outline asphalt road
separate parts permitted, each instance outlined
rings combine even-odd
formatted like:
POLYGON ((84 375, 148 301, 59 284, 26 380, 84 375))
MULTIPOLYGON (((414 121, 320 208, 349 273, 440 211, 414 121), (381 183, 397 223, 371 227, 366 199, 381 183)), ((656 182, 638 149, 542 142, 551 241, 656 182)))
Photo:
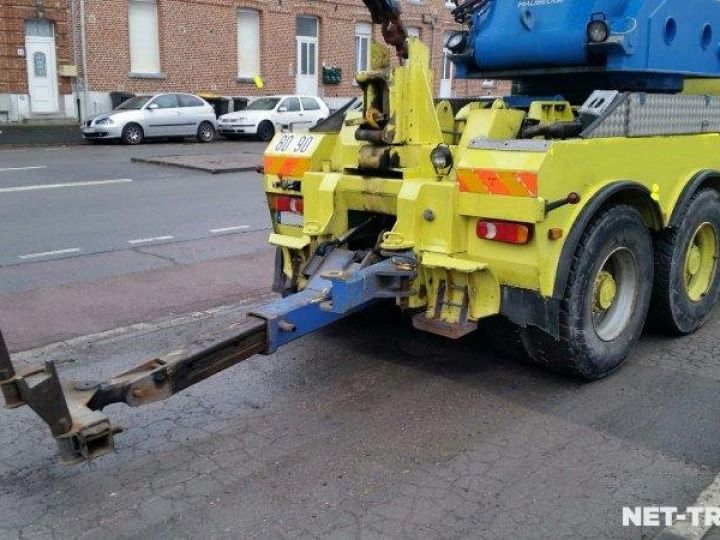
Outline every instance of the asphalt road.
MULTIPOLYGON (((380 306, 288 346, 270 357, 256 357, 161 403, 138 409, 112 405, 106 412, 127 431, 117 436, 117 453, 78 467, 59 466, 48 430, 26 409, 0 412, 0 537, 7 538, 542 538, 652 538, 663 528, 622 527, 623 506, 660 505, 684 508, 700 499, 720 506, 719 485, 720 386, 719 313, 697 336, 673 340, 648 333, 622 370, 603 381, 585 385, 532 366, 515 351, 492 322, 457 343, 415 331, 392 307, 380 306)), ((177 190, 215 199, 220 208, 235 196, 225 223, 249 224, 257 210, 249 199, 262 196, 253 175, 218 177, 121 163, 133 150, 100 147, 108 153, 86 168, 89 178, 113 159, 134 183, 92 189, 140 189, 178 196, 176 207, 157 201, 158 211, 169 213, 141 231, 120 218, 111 234, 97 236, 99 252, 41 261, 15 260, 0 270, 0 321, 13 350, 20 351, 46 343, 59 342, 14 355, 18 363, 61 360, 61 376, 104 377, 162 353, 203 340, 218 327, 230 329, 252 305, 267 299, 272 253, 263 244, 268 231, 239 232, 217 237, 207 231, 221 223, 207 221, 187 237, 178 229, 153 227, 164 222, 175 225, 191 199, 177 190), (140 234, 170 234, 180 241, 137 248, 122 244, 140 234), (225 191, 196 189, 195 182, 218 187, 230 181, 225 191)), ((62 205, 58 203, 58 224, 47 238, 65 240, 62 205)), ((81 230, 69 237, 84 250, 92 250, 81 230)), ((118 198, 102 199, 111 215, 118 198)), ((142 147, 141 151, 162 154, 166 147, 142 147)), ((73 154, 76 168, 88 154, 73 154)))
POLYGON ((269 222, 260 176, 253 172, 212 175, 203 172, 130 162, 132 157, 151 156, 246 153, 256 155, 259 163, 264 144, 251 142, 210 144, 149 144, 134 148, 120 145, 50 147, 0 150, 0 324, 12 349, 19 350, 160 317, 231 302, 268 291, 271 281, 273 251, 266 244, 269 222))

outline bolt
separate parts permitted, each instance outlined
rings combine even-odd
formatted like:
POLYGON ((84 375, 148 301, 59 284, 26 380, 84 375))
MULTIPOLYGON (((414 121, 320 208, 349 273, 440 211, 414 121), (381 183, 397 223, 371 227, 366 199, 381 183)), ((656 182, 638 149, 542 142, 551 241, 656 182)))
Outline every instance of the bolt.
POLYGON ((283 320, 282 320, 278 322, 278 327, 281 331, 288 332, 294 332, 296 328, 293 324, 283 320))
POLYGON ((435 215, 432 209, 425 209, 423 213, 423 219, 426 221, 431 222, 435 220, 435 215))
POLYGON ((76 382, 74 386, 75 390, 80 391, 88 391, 96 389, 100 383, 97 381, 88 380, 90 381, 80 381, 76 382))

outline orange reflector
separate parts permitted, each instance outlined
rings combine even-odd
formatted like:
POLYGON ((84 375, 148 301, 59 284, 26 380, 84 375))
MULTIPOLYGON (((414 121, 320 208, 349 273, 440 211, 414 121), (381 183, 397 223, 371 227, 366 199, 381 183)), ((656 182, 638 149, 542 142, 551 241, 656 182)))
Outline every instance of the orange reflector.
POLYGON ((476 229, 477 236, 482 239, 513 244, 526 244, 530 241, 532 229, 530 225, 515 222, 499 221, 479 220, 476 229))
POLYGON ((538 193, 538 178, 537 173, 528 171, 502 170, 490 169, 459 169, 456 176, 462 192, 528 197, 536 197, 538 193))
POLYGON ((288 176, 298 177, 303 175, 311 169, 311 163, 309 158, 300 158, 280 156, 264 156, 264 169, 266 174, 273 174, 281 177, 288 176))

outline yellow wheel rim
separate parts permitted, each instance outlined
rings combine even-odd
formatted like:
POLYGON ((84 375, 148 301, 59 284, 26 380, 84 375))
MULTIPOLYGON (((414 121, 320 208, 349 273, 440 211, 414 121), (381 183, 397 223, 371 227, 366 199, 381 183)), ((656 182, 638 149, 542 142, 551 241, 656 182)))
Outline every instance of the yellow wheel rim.
POLYGON ((617 291, 617 286, 614 278, 611 273, 606 270, 602 270, 597 276, 595 286, 595 311, 604 311, 612 307, 617 291))
POLYGON ((592 316, 592 322, 596 335, 602 340, 608 342, 615 340, 625 331, 632 318, 637 298, 639 283, 639 274, 637 261, 634 254, 628 249, 624 247, 620 247, 611 252, 606 258, 591 284, 592 288, 591 306, 592 316))
POLYGON ((718 240, 715 228, 711 223, 703 223, 697 229, 686 251, 684 270, 685 291, 692 302, 700 302, 709 291, 714 281, 717 266, 718 250, 718 240))

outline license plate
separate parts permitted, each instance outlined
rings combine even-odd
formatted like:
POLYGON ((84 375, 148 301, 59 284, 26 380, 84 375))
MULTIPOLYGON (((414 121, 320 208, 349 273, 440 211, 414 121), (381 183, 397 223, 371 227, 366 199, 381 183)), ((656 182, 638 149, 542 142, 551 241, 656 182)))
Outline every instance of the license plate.
POLYGON ((304 226, 304 216, 293 212, 279 212, 278 218, 278 222, 284 225, 295 226, 304 226))
POLYGON ((96 131, 95 128, 89 127, 83 127, 82 130, 85 133, 93 133, 96 131))

